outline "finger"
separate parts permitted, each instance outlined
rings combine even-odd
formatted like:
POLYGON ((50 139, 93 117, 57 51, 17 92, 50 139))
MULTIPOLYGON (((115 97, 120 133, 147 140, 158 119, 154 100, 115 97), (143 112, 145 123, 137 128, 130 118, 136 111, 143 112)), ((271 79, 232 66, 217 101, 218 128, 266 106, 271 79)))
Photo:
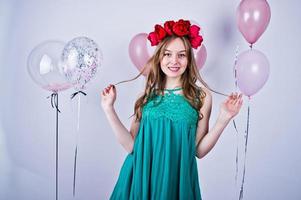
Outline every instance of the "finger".
POLYGON ((116 93, 116 88, 113 84, 112 86, 113 92, 116 93))
POLYGON ((237 94, 236 99, 235 98, 236 102, 237 102, 242 99, 242 94, 237 95, 239 94, 237 94))
POLYGON ((232 94, 228 97, 229 103, 232 99, 233 101, 233 93, 230 93, 232 94))
POLYGON ((115 92, 115 87, 112 85, 111 84, 109 91, 111 92, 111 90, 114 94, 115 92))
POLYGON ((237 99, 238 97, 236 91, 233 95, 233 99, 237 99))
POLYGON ((236 97, 235 95, 235 101, 239 101, 237 100, 241 99, 241 96, 237 95, 236 97))
POLYGON ((234 100, 234 104, 233 102, 234 105, 238 105, 239 101, 239 99, 234 100))
POLYGON ((230 103, 231 102, 234 100, 234 95, 232 93, 231 96, 230 95, 228 99, 230 103))
POLYGON ((111 95, 112 91, 114 94, 114 92, 111 86, 108 90, 108 94, 109 92, 111 95))
POLYGON ((114 88, 115 86, 112 84, 110 84, 110 88, 114 88))
POLYGON ((243 102, 241 98, 240 100, 239 100, 235 103, 235 107, 236 105, 240 110, 241 105, 242 107, 242 102, 243 102))
POLYGON ((236 96, 234 100, 237 101, 238 101, 242 98, 239 96, 240 95, 236 96))

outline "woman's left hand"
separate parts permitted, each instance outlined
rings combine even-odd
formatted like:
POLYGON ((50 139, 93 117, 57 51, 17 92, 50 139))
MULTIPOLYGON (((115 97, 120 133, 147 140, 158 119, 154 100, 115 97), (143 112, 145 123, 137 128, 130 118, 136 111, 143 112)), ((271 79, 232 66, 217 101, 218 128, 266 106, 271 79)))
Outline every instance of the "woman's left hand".
POLYGON ((221 104, 220 111, 220 117, 224 120, 230 120, 239 113, 241 107, 243 102, 242 95, 243 94, 239 94, 239 96, 236 92, 235 94, 231 93, 231 95, 221 104))

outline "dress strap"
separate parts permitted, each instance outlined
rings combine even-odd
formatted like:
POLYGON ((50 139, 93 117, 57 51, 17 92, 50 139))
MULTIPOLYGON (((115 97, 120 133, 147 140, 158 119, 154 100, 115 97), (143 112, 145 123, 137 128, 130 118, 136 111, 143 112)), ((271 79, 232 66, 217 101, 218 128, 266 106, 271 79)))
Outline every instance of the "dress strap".
POLYGON ((164 89, 164 91, 166 91, 170 93, 172 93, 183 89, 180 87, 177 88, 169 89, 164 89))

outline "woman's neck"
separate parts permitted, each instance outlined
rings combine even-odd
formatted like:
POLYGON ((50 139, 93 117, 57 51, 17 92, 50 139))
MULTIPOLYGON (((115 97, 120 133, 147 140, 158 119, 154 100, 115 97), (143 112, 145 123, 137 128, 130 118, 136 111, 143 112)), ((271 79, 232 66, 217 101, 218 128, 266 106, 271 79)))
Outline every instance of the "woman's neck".
POLYGON ((182 84, 180 78, 173 78, 175 79, 171 78, 168 78, 166 81, 165 85, 165 89, 172 89, 180 87, 182 87, 182 84))

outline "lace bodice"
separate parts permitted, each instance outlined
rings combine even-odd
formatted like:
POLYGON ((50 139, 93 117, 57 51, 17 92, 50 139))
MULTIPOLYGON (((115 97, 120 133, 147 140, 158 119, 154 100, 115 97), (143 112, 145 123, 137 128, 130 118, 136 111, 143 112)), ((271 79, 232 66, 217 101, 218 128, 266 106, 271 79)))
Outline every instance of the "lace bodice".
POLYGON ((177 93, 177 91, 181 90, 181 88, 177 88, 175 89, 165 89, 164 94, 165 95, 157 95, 151 98, 150 99, 143 108, 142 118, 146 118, 156 119, 164 117, 169 119, 173 121, 185 121, 192 125, 196 125, 196 124, 198 120, 198 113, 190 104, 187 100, 181 93, 177 93))

